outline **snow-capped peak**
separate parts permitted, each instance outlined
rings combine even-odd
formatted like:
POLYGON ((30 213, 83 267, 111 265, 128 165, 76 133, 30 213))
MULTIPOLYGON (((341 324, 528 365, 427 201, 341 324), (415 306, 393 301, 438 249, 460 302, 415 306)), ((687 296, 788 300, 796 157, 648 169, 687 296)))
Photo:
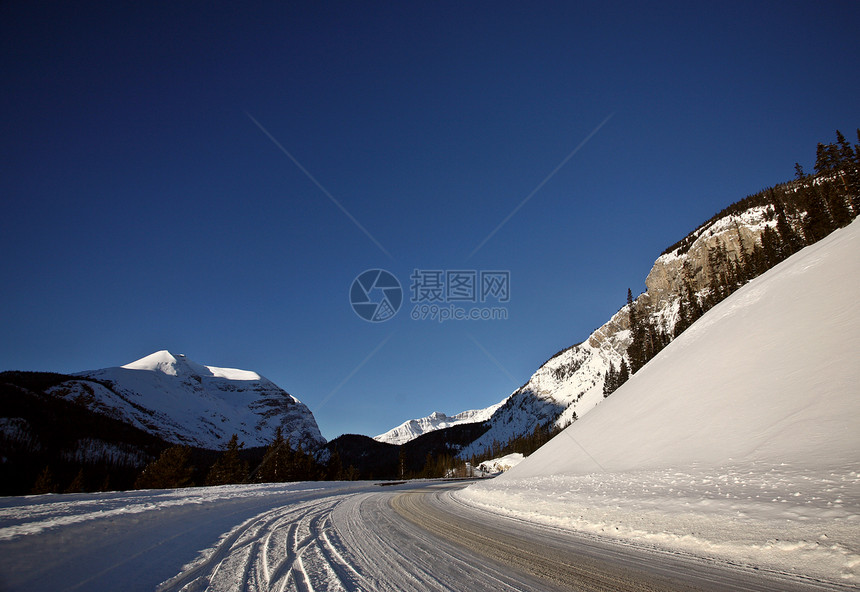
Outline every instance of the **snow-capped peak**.
POLYGON ((125 369, 135 370, 157 371, 172 376, 177 376, 176 367, 177 359, 167 350, 160 350, 121 367, 125 369))
POLYGON ((209 376, 237 381, 251 381, 260 380, 261 376, 255 372, 246 370, 201 365, 189 359, 183 354, 172 355, 168 350, 161 350, 128 364, 121 366, 121 368, 131 370, 139 370, 159 372, 171 376, 179 376, 185 374, 201 377, 209 376))

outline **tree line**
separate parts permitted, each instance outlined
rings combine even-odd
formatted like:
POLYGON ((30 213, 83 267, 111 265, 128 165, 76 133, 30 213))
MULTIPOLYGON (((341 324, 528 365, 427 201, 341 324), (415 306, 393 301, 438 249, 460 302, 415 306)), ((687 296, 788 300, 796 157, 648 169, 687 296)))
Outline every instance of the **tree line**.
MULTIPOLYGON (((173 445, 166 448, 139 472, 133 484, 133 489, 158 489, 250 483, 271 483, 316 480, 349 480, 357 478, 358 474, 354 467, 343 468, 335 451, 327 463, 320 463, 311 452, 304 451, 301 445, 294 449, 283 436, 282 429, 278 427, 273 439, 260 456, 259 450, 246 451, 235 433, 221 451, 214 456, 214 462, 206 462, 213 457, 210 451, 203 451, 182 445, 173 445)), ((110 487, 107 483, 100 487, 87 486, 87 480, 83 467, 69 485, 64 486, 54 478, 50 466, 46 466, 39 475, 31 490, 32 494, 51 493, 73 493, 98 490, 105 491, 110 487)))
MULTIPOLYGON (((344 470, 336 453, 332 455, 327 463, 320 463, 313 454, 303 450, 301 445, 294 449, 283 436, 282 430, 279 425, 272 441, 267 447, 259 463, 254 467, 240 454, 244 445, 238 441, 237 434, 233 435, 213 464, 209 467, 202 485, 209 486, 250 483, 272 483, 317 480, 340 480, 356 478, 357 474, 353 466, 344 470)), ((144 468, 135 483, 135 488, 142 489, 188 487, 196 485, 193 479, 195 470, 191 463, 191 448, 179 445, 165 449, 158 458, 144 468)))

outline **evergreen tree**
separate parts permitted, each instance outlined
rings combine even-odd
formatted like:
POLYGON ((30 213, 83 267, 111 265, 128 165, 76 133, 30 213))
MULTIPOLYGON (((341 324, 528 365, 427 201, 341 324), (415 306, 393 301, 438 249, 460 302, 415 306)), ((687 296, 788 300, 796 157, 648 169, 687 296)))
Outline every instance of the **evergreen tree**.
POLYGON ((630 372, 627 363, 622 358, 622 362, 617 370, 614 365, 610 360, 610 366, 604 377, 604 385, 603 390, 604 398, 607 397, 615 391, 628 380, 630 372))
POLYGON ((631 319, 631 326, 633 323, 633 319, 635 315, 634 302, 632 294, 632 290, 628 287, 627 300, 627 305, 631 319))
POLYGON ((321 478, 321 469, 317 464, 312 454, 305 453, 300 443, 294 456, 293 469, 293 473, 290 480, 315 480, 321 478))
POLYGON ((735 228, 738 239, 739 250, 738 257, 735 259, 733 273, 738 284, 743 285, 750 279, 748 275, 750 268, 750 252, 743 237, 739 224, 735 220, 735 228))
POLYGON ((812 188, 804 194, 805 199, 804 207, 806 214, 804 221, 803 228, 806 244, 812 244, 825 237, 835 228, 819 189, 817 188, 812 188))
POLYGON ((344 472, 342 462, 338 452, 335 448, 332 453, 327 464, 327 476, 329 480, 344 480, 344 472))
POLYGON ((835 186, 831 184, 824 184, 820 189, 830 214, 830 217, 835 227, 842 227, 846 226, 851 222, 852 218, 851 212, 841 192, 837 190, 835 186))
POLYGON ((858 142, 859 143, 855 144, 854 150, 855 154, 855 161, 858 166, 860 166, 860 128, 857 129, 857 134, 858 142))
POLYGON ((858 143, 854 147, 854 155, 853 160, 848 168, 852 171, 852 193, 851 197, 852 203, 852 216, 857 217, 860 213, 860 128, 857 129, 858 143))
POLYGON ((805 176, 802 166, 800 164, 796 162, 795 165, 795 176, 798 181, 802 181, 805 176))
POLYGON ((648 337, 644 319, 640 319, 637 313, 635 303, 632 296, 632 292, 628 287, 627 301, 630 323, 630 328, 632 341, 628 348, 628 355, 631 361, 631 369, 633 373, 643 366, 646 360, 647 354, 647 341, 648 337))
POLYGON ((839 167, 839 149, 833 144, 826 144, 818 143, 816 151, 816 157, 815 170, 818 175, 826 175, 831 174, 837 171, 839 167))
POLYGON ((842 167, 849 167, 853 163, 855 155, 854 151, 850 144, 839 130, 836 130, 837 141, 839 153, 839 160, 842 167))
POLYGON ((184 446, 176 445, 163 451, 158 459, 149 464, 138 477, 133 486, 137 489, 160 489, 188 487, 193 485, 192 480, 193 468, 189 465, 190 449, 184 446))
POLYGON ((247 481, 248 473, 248 467, 247 462, 240 460, 239 451, 244 445, 244 443, 239 444, 237 435, 233 434, 230 440, 225 447, 224 451, 211 468, 206 478, 206 485, 210 486, 230 484, 243 483, 247 481))
POLYGON ((65 493, 81 493, 85 491, 84 478, 84 473, 82 467, 78 472, 75 477, 69 485, 65 490, 65 493))
POLYGON ((294 454, 288 442, 284 439, 281 426, 278 426, 273 440, 267 448, 263 459, 254 476, 254 480, 258 482, 274 483, 288 481, 294 454))
POLYGON ((769 226, 766 225, 761 235, 761 240, 764 262, 766 268, 772 267, 783 259, 782 255, 781 242, 779 234, 769 226))
POLYGON ((690 308, 690 304, 686 292, 686 288, 682 286, 682 290, 678 304, 678 317, 674 325, 674 337, 678 336, 692 324, 692 314, 690 308))
MULTIPOLYGON (((429 479, 435 477, 434 470, 435 472, 434 460, 431 453, 427 452, 425 459, 425 463, 422 472, 422 476, 429 479)), ((491 452, 489 451, 485 451, 484 454, 488 459, 493 457, 490 456, 491 452)))
POLYGON ((54 479, 49 466, 46 466, 40 474, 35 482, 31 491, 31 494, 37 495, 35 494, 58 493, 58 486, 54 479))
POLYGON ((784 259, 798 251, 802 248, 801 242, 791 225, 788 222, 783 202, 777 199, 775 204, 776 210, 776 220, 777 218, 776 231, 779 236, 779 243, 780 256, 784 259))
POLYGON ((603 396, 607 397, 615 390, 616 386, 616 372, 613 364, 610 360, 610 366, 604 377, 603 396))
MULTIPOLYGON (((626 361, 622 359, 622 361, 617 381, 618 387, 626 383, 629 378, 630 373, 628 365, 626 361)), ((577 418, 574 412, 573 420, 575 421, 577 418)))
MULTIPOLYGON (((846 208, 849 206, 845 202, 851 203, 853 212, 849 211, 848 215, 852 218, 856 216, 858 209, 858 198, 860 198, 860 160, 857 155, 860 155, 839 130, 836 131, 838 149, 839 171, 846 194, 843 201, 846 208)), ((837 219, 841 212, 833 212, 834 219, 840 227, 846 225, 840 223, 837 219)))

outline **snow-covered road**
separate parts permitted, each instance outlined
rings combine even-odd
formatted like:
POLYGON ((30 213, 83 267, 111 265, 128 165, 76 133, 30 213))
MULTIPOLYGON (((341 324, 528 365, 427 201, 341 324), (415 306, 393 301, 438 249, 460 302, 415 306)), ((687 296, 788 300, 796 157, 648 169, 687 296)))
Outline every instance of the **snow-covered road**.
POLYGON ((195 489, 0 499, 0 591, 121 590, 471 590, 793 590, 840 589, 833 586, 601 539, 494 514, 469 505, 451 493, 465 486, 461 483, 415 482, 386 486, 365 482, 233 486, 195 489))

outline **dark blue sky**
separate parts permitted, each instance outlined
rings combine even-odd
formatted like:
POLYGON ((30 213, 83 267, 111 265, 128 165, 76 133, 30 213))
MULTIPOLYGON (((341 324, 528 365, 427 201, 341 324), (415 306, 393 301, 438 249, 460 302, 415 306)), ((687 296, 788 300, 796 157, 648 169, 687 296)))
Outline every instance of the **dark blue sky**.
POLYGON ((552 353, 582 340, 623 304, 628 287, 641 292, 649 268, 661 251, 728 204, 792 176, 796 160, 811 170, 817 141, 833 141, 836 128, 852 137, 860 122, 860 4, 853 2, 681 2, 641 8, 641 3, 326 3, 214 5, 207 3, 70 3, 6 2, 0 5, 0 139, 0 253, 0 369, 73 371, 124 364, 161 348, 184 354, 201 363, 257 370, 308 404, 328 439, 347 432, 375 435, 411 417, 489 406, 519 387, 552 353), (508 320, 439 322, 411 320, 409 277, 413 270, 509 270, 508 320), (348 300, 352 280, 367 268, 386 268, 404 284, 405 303, 394 319, 373 325, 355 315, 348 300), (523 204, 527 197, 597 128, 588 141, 523 204), (500 230, 469 256, 521 204, 500 230))

